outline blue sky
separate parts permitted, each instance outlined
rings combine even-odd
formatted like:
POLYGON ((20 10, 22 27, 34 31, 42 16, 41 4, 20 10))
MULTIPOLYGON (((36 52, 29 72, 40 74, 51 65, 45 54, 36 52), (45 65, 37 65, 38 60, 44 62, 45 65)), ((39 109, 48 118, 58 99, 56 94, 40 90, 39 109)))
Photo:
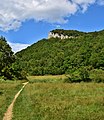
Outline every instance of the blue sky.
POLYGON ((4 35, 13 49, 14 53, 15 52, 22 49, 27 47, 27 46, 32 44, 43 38, 47 38, 49 31, 53 30, 54 29, 71 29, 89 32, 90 31, 98 31, 104 29, 104 0, 72 0, 72 2, 69 1, 71 0, 57 0, 57 3, 56 0, 28 0, 31 1, 25 0, 24 4, 24 0, 20 0, 18 3, 18 0, 10 0, 12 2, 7 4, 9 6, 5 6, 8 1, 8 0, 4 0, 4 2, 0 1, 2 6, 0 9, 0 35, 4 35))

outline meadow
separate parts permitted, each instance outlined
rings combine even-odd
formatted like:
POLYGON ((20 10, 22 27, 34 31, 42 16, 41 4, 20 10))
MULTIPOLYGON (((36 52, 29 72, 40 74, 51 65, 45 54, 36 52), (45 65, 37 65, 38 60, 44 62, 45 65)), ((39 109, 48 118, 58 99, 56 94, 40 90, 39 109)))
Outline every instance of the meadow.
POLYGON ((0 120, 2 120, 5 112, 6 112, 6 111, 8 107, 11 103, 15 95, 20 89, 22 85, 22 84, 20 83, 24 81, 8 81, 10 80, 4 81, 0 80, 0 120))
POLYGON ((29 76, 30 83, 26 86, 24 90, 19 97, 18 97, 13 110, 13 120, 104 120, 104 84, 102 83, 83 83, 85 82, 77 83, 65 83, 59 82, 59 80, 63 81, 65 79, 61 76, 56 77, 57 78, 56 80, 54 75, 54 79, 52 79, 52 76, 43 76, 43 78, 40 77, 36 76, 37 77, 31 76, 30 78, 29 76), (42 78, 43 79, 43 83, 42 80, 42 78), (49 79, 49 83, 48 81, 49 79))
POLYGON ((67 76, 65 75, 47 75, 43 76, 29 76, 27 77, 30 83, 63 83, 67 78, 67 76))

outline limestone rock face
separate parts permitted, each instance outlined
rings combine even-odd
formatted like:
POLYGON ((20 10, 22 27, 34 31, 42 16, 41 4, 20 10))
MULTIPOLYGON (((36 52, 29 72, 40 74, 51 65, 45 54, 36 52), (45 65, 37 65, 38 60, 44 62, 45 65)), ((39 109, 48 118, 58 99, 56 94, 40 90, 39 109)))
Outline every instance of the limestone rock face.
POLYGON ((64 34, 59 35, 58 33, 49 32, 48 39, 53 38, 57 38, 64 39, 73 38, 73 36, 63 35, 64 34))
POLYGON ((48 39, 53 38, 60 38, 60 35, 58 33, 54 33, 50 32, 48 36, 48 39))

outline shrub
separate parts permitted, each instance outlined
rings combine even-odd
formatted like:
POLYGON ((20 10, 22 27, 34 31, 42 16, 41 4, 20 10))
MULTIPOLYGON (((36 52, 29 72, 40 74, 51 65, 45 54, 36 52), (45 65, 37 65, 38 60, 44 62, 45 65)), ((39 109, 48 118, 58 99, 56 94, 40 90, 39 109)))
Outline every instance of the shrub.
POLYGON ((79 73, 79 74, 81 81, 87 82, 91 81, 90 77, 89 76, 89 72, 87 68, 88 67, 82 67, 84 68, 80 68, 79 73))
POLYGON ((89 72, 87 68, 85 67, 81 68, 80 68, 72 73, 69 74, 71 75, 67 75, 67 80, 66 78, 64 82, 70 83, 77 82, 83 82, 81 81, 86 82, 90 82, 91 80, 89 76, 89 72))
POLYGON ((104 71, 101 69, 95 69, 91 71, 90 75, 93 82, 98 82, 96 83, 103 82, 104 84, 104 71))

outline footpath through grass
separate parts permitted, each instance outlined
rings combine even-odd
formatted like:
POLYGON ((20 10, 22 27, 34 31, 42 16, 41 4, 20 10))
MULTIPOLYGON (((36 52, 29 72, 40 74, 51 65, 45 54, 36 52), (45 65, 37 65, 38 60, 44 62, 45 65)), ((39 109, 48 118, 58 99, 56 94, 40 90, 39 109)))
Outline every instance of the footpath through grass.
POLYGON ((37 83, 31 82, 33 83, 28 84, 22 93, 17 100, 15 104, 14 111, 14 115, 13 120, 104 120, 104 84, 102 83, 78 83, 74 84, 62 83, 37 83))
POLYGON ((2 120, 5 112, 6 112, 6 111, 8 107, 11 103, 15 95, 20 89, 22 85, 20 81, 16 82, 18 81, 0 81, 0 120, 2 120))

